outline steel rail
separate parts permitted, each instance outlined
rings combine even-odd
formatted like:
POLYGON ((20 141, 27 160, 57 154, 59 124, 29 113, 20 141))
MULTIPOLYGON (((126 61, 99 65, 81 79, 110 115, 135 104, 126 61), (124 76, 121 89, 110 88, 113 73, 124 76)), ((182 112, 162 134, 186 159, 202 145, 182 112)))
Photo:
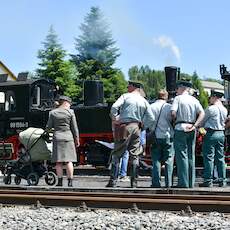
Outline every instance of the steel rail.
POLYGON ((188 210, 204 212, 216 211, 221 212, 230 212, 230 196, 224 196, 195 195, 169 194, 146 194, 124 193, 115 193, 111 192, 109 193, 87 192, 77 192, 69 191, 71 192, 55 191, 33 191, 11 190, 0 190, 0 203, 5 204, 32 205, 40 204, 44 206, 65 206, 83 208, 103 208, 145 210, 168 210, 173 211, 188 210))

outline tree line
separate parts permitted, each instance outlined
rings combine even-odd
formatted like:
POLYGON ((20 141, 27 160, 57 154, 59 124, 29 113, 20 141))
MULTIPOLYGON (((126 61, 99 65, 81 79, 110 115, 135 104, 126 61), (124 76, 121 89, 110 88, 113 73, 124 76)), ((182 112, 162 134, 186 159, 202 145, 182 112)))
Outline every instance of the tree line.
MULTIPOLYGON (((104 85, 104 94, 106 102, 113 102, 123 93, 127 91, 127 82, 124 75, 120 69, 113 66, 120 55, 119 48, 117 48, 111 32, 101 10, 97 7, 92 7, 89 13, 85 16, 84 21, 80 26, 81 33, 75 40, 75 53, 69 55, 59 42, 58 37, 52 25, 43 43, 43 48, 38 51, 38 56, 39 62, 35 77, 38 78, 48 78, 54 80, 61 88, 64 94, 71 97, 74 101, 81 102, 83 99, 83 81, 89 79, 97 79, 103 81, 104 85)), ((151 69, 148 65, 144 66, 131 66, 128 72, 128 76, 130 80, 136 80, 143 83, 148 99, 154 99, 159 89, 165 88, 165 75, 164 71, 151 69)), ((200 92, 198 97, 205 108, 208 104, 208 95, 205 93, 198 76, 195 71, 193 75, 185 74, 181 74, 182 78, 191 80, 195 88, 200 92)))

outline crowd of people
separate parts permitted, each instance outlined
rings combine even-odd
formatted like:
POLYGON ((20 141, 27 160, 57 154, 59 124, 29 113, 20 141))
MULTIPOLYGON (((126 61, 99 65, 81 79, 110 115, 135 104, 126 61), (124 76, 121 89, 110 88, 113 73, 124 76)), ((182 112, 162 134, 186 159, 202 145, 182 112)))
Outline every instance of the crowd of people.
MULTIPOLYGON (((218 182, 220 187, 226 186, 226 174, 224 148, 225 137, 224 132, 226 126, 230 126, 230 120, 227 116, 227 110, 223 105, 221 100, 223 93, 212 91, 209 100, 209 107, 204 111, 200 103, 195 96, 190 94, 191 83, 184 81, 177 82, 176 95, 169 103, 168 92, 163 89, 158 92, 157 100, 151 104, 145 99, 145 95, 142 84, 138 82, 129 81, 127 88, 128 92, 120 96, 112 106, 110 113, 112 121, 112 127, 114 139, 114 148, 111 154, 111 167, 110 178, 107 187, 117 187, 118 178, 123 179, 127 176, 127 169, 128 161, 130 164, 130 179, 131 187, 137 187, 138 169, 141 165, 151 170, 152 180, 151 187, 159 188, 163 185, 161 181, 161 164, 165 165, 164 169, 165 187, 169 188, 173 186, 173 170, 175 165, 178 179, 178 183, 175 187, 186 188, 193 188, 195 184, 195 153, 196 135, 200 127, 204 127, 206 134, 204 137, 202 150, 204 167, 203 182, 200 186, 209 187, 213 186, 213 172, 215 164, 218 175, 218 182), (148 166, 142 161, 142 157, 145 152, 146 138, 149 139, 152 162, 152 166, 148 166)), ((75 116, 74 111, 70 109, 71 103, 71 98, 61 95, 55 109, 50 112, 47 127, 49 129, 54 128, 52 161, 56 163, 56 170, 58 178, 58 182, 57 186, 62 186, 63 182, 63 164, 66 164, 68 182, 68 186, 72 187, 73 171, 73 162, 77 161, 76 156, 76 147, 80 146, 79 139, 79 133, 75 116)))
POLYGON ((119 168, 121 159, 125 156, 129 155, 130 169, 130 177, 131 187, 137 187, 137 174, 140 161, 139 156, 145 151, 141 142, 141 130, 148 130, 148 135, 152 142, 151 146, 152 168, 152 182, 151 187, 158 188, 162 186, 161 181, 161 164, 165 164, 165 170, 164 174, 166 187, 172 187, 172 180, 174 164, 176 165, 178 183, 176 187, 183 188, 193 188, 195 184, 195 154, 196 134, 201 126, 206 130, 202 149, 204 165, 203 182, 200 186, 205 187, 211 187, 213 184, 213 177, 214 163, 216 167, 218 175, 218 182, 220 187, 226 186, 226 174, 224 150, 224 143, 225 139, 224 132, 227 120, 227 110, 223 105, 221 100, 223 93, 212 91, 209 100, 209 107, 204 111, 200 103, 195 96, 190 95, 191 83, 184 81, 177 82, 176 95, 171 103, 168 103, 168 92, 162 89, 158 93, 158 99, 150 105, 143 95, 143 87, 141 83, 130 81, 128 85, 128 92, 120 96, 111 108, 111 114, 114 137, 114 148, 112 152, 111 169, 111 175, 107 187, 116 187, 119 176, 119 168))

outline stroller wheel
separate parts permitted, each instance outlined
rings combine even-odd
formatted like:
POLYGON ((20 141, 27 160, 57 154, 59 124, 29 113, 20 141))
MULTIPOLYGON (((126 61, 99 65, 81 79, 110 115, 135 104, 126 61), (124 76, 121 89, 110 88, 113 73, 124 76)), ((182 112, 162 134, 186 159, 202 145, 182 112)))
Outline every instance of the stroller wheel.
POLYGON ((47 172, 47 174, 45 176, 45 180, 46 184, 51 185, 55 185, 57 181, 57 175, 53 172, 49 171, 51 172, 47 172))
POLYGON ((8 176, 4 176, 3 181, 6 185, 10 185, 11 183, 11 175, 6 175, 8 176))
POLYGON ((21 183, 21 177, 17 176, 15 176, 14 181, 15 184, 18 185, 21 183))
POLYGON ((27 177, 27 181, 28 185, 37 185, 39 181, 39 177, 37 173, 30 173, 27 177))

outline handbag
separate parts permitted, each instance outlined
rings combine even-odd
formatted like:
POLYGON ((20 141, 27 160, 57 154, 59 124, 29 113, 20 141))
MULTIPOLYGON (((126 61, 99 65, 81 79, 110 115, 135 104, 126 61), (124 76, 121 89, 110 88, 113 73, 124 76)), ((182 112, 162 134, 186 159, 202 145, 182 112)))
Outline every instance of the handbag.
POLYGON ((149 145, 147 146, 152 145, 156 145, 157 143, 155 132, 155 130, 151 130, 153 131, 147 131, 146 134, 146 145, 149 145))
POLYGON ((146 144, 149 145, 155 145, 157 144, 157 140, 156 136, 155 131, 157 127, 158 123, 161 113, 163 107, 165 103, 161 106, 161 107, 156 123, 155 128, 153 130, 146 132, 146 144))

